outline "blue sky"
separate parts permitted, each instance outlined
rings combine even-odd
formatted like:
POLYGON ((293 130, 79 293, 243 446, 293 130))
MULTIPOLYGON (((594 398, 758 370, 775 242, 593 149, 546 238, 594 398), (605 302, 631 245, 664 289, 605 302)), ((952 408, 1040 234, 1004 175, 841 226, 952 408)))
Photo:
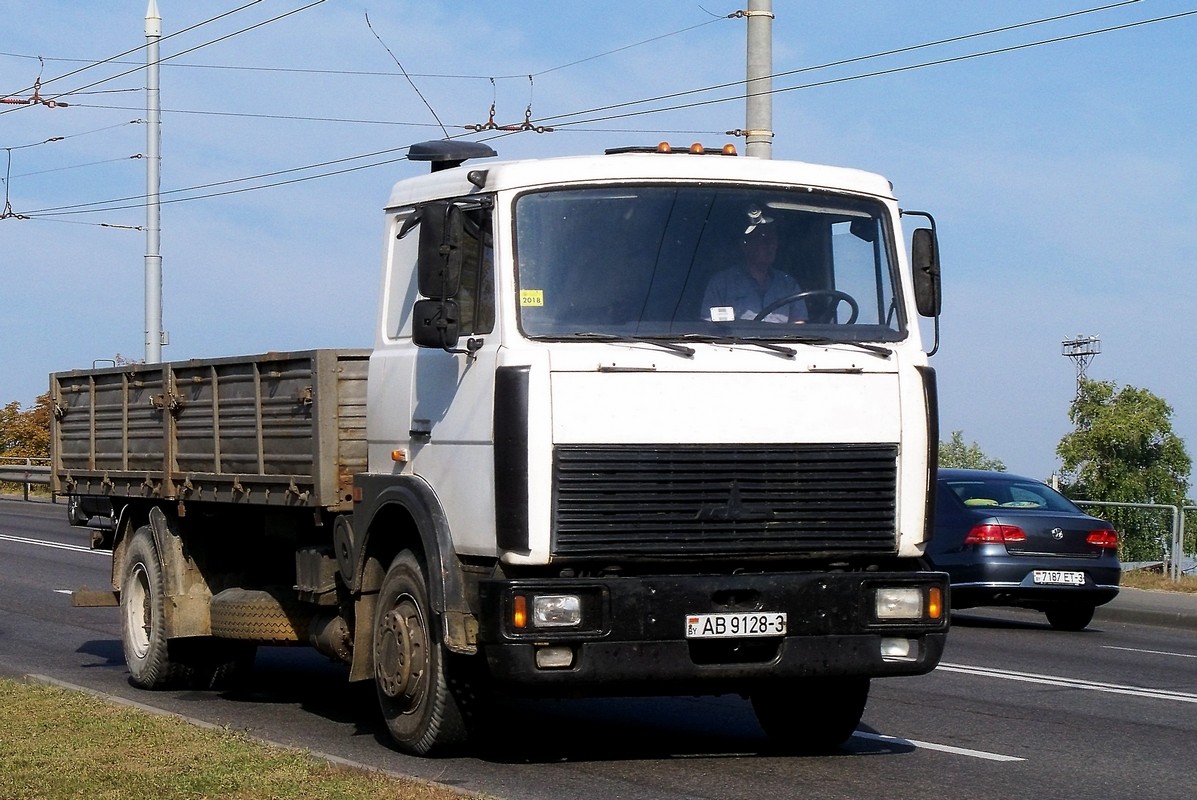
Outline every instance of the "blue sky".
MULTIPOLYGON (((956 429, 1017 472, 1046 479, 1058 465, 1054 447, 1070 427, 1066 413, 1075 389, 1075 364, 1061 354, 1061 341, 1079 334, 1100 336, 1103 350, 1088 367, 1089 377, 1147 388, 1172 404, 1174 428, 1197 454, 1197 403, 1189 350, 1197 341, 1191 275, 1197 248, 1197 70, 1193 69, 1197 0, 836 2, 774 0, 774 157, 864 168, 889 177, 903 206, 933 212, 940 232, 945 288, 938 368, 943 439, 956 429), (1061 19, 980 36, 971 35, 1054 17, 1061 19)), ((306 0, 158 0, 162 18, 162 220, 164 360, 370 343, 383 238, 381 208, 394 181, 422 171, 395 148, 449 133, 486 121, 492 101, 498 123, 532 122, 560 126, 553 134, 525 132, 491 141, 503 158, 601 152, 604 147, 661 141, 723 143, 744 118, 745 22, 724 17, 748 3, 513 0, 496 3, 325 0, 297 13, 306 0), (684 92, 680 97, 589 114, 587 110, 684 92)), ((0 50, 0 97, 28 98, 40 74, 42 98, 60 97, 65 107, 0 105, 5 205, 0 231, 4 291, 0 315, 0 402, 28 405, 47 387, 47 373, 144 353, 144 210, 136 204, 145 191, 144 61, 143 46, 146 0, 0 0, 6 31, 0 50)))

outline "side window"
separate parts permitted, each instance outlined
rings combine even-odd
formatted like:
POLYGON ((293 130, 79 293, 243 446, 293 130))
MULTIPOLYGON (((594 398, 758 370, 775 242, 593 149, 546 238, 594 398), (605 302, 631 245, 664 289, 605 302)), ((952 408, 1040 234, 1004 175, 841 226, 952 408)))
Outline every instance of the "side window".
POLYGON ((487 334, 493 331, 495 320, 495 296, 494 281, 492 216, 489 208, 475 208, 465 212, 466 223, 463 240, 463 257, 460 290, 456 298, 459 309, 459 330, 461 335, 487 334))
POLYGON ((410 322, 411 312, 417 296, 417 269, 419 234, 417 226, 407 230, 415 213, 415 209, 403 209, 392 217, 390 228, 390 251, 387 257, 386 270, 384 332, 385 337, 391 340, 410 335, 410 322))

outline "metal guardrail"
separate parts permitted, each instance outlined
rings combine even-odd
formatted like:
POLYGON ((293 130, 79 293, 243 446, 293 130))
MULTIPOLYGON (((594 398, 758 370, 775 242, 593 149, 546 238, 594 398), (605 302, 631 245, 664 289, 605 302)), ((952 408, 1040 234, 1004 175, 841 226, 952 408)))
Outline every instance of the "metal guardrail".
POLYGON ((49 459, 45 459, 0 457, 0 483, 17 483, 23 485, 23 499, 28 500, 32 485, 49 485, 51 470, 49 459))

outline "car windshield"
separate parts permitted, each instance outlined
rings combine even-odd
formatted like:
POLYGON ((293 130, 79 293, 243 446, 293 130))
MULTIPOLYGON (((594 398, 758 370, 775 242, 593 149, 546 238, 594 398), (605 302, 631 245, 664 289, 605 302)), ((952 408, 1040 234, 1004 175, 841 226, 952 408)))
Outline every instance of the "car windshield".
POLYGON ((970 479, 947 479, 946 484, 961 502, 970 507, 995 507, 1082 513, 1073 503, 1046 485, 1035 481, 1022 481, 1007 479, 970 479))
POLYGON ((515 236, 521 330, 528 336, 554 339, 612 337, 680 339, 721 341, 727 339, 894 341, 904 337, 906 323, 896 293, 893 237, 884 205, 876 200, 777 188, 644 185, 529 192, 516 199, 515 236))

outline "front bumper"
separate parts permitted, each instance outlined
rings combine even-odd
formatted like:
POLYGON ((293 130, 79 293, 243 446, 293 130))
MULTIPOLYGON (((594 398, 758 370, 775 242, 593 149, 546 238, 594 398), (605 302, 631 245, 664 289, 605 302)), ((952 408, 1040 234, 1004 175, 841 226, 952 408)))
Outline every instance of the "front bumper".
POLYGON ((603 578, 487 580, 480 584, 481 609, 479 644, 497 681, 551 694, 585 686, 589 693, 627 694, 714 693, 738 691, 768 681, 821 676, 875 676, 925 674, 939 664, 948 628, 948 575, 929 572, 867 573, 818 572, 734 575, 607 577, 603 578), (709 639, 686 639, 686 618, 692 615, 736 612, 787 613, 787 630, 784 636, 709 639), (572 628, 517 629, 512 621, 515 597, 538 594, 576 594, 581 597, 582 621, 572 628), (936 617, 925 611, 918 619, 878 620, 875 593, 878 587, 911 587, 929 599, 934 589, 941 600, 936 617), (567 665, 538 666, 538 654, 547 648, 569 656, 567 665), (883 655, 883 641, 904 643, 909 651, 901 658, 883 655))

